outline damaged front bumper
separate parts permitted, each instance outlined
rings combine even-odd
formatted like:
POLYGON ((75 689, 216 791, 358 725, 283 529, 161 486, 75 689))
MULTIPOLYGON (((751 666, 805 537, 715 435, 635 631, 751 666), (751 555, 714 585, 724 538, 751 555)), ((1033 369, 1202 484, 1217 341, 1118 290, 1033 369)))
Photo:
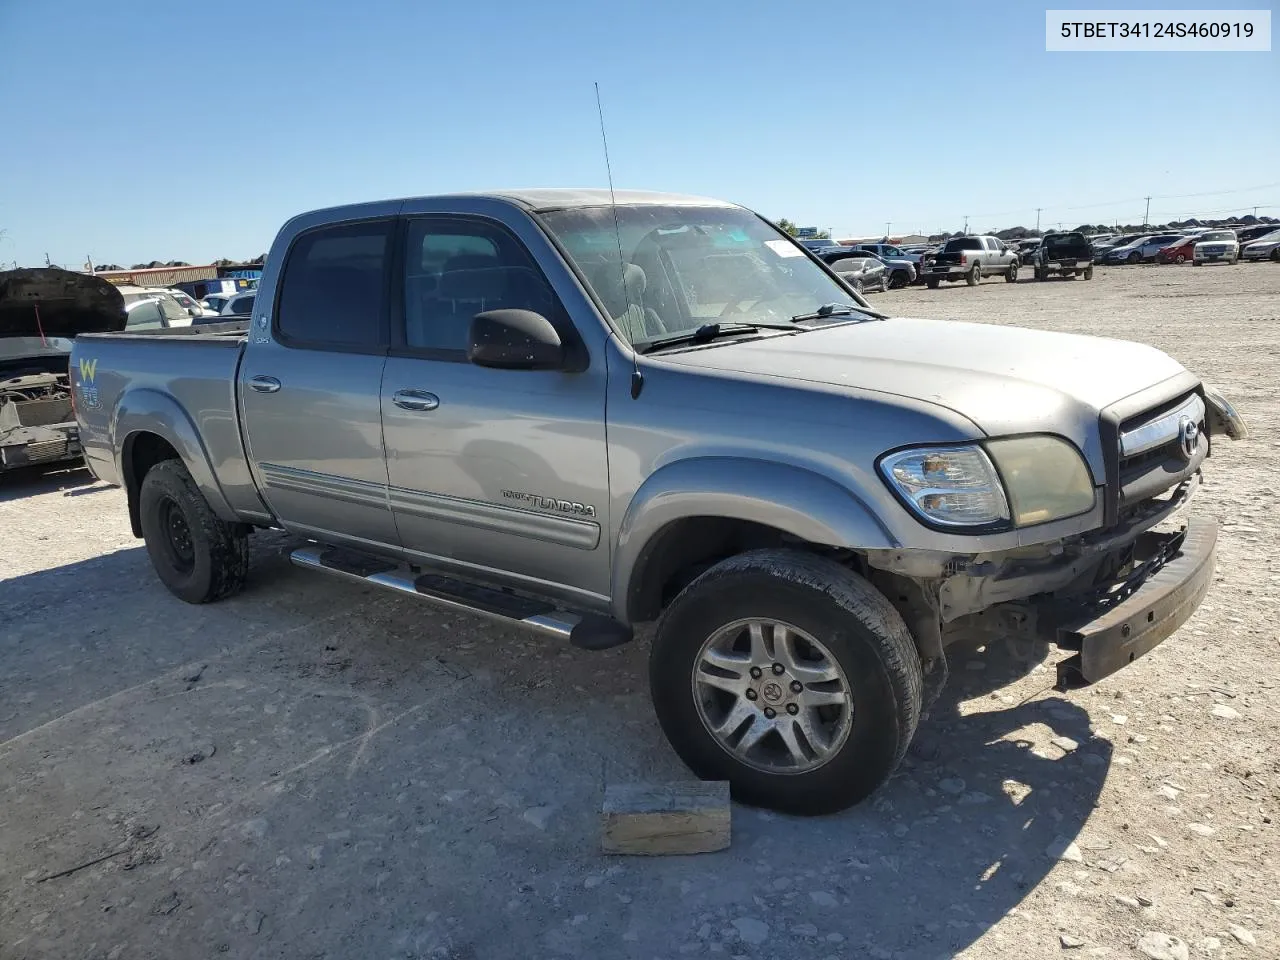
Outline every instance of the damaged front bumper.
POLYGON ((1058 686, 1062 689, 1095 682, 1126 666, 1172 635, 1193 613, 1211 586, 1215 570, 1218 524, 1211 518, 1192 518, 1183 531, 1167 534, 1145 533, 1135 545, 1135 570, 1125 580, 1098 591, 1086 602, 1080 597, 1071 597, 1068 611, 1062 601, 1050 601, 1040 606, 1038 621, 1042 631, 1052 630, 1051 638, 1059 648, 1078 652, 1058 664, 1058 686))

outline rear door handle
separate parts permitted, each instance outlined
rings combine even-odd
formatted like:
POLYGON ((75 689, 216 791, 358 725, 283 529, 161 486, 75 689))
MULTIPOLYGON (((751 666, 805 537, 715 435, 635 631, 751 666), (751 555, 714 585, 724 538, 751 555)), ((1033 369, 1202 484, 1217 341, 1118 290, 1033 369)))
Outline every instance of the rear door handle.
POLYGON ((269 376, 256 376, 250 379, 249 385, 254 391, 262 393, 273 393, 281 390, 281 382, 276 378, 269 376))
POLYGON ((394 404, 402 409, 414 411, 433 411, 439 406, 439 397, 427 391, 412 389, 406 389, 395 392, 392 399, 394 404))

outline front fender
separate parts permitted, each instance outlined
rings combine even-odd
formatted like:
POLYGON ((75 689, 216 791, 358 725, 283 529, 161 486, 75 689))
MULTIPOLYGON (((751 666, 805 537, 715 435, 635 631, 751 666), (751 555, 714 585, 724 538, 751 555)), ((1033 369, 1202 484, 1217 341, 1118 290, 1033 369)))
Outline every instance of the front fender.
POLYGON ((632 585, 646 558, 646 551, 668 525, 687 518, 708 517, 743 520, 775 528, 806 542, 857 549, 886 549, 901 546, 854 491, 830 478, 800 467, 741 457, 705 457, 676 461, 655 471, 636 491, 621 521, 614 556, 611 590, 615 614, 626 622, 632 585))
POLYGON ((143 388, 126 392, 116 406, 111 426, 112 449, 116 450, 116 469, 132 498, 136 491, 130 489, 129 461, 133 440, 142 433, 154 434, 169 443, 177 453, 216 515, 227 521, 234 521, 238 518, 227 501, 212 465, 211 458, 195 425, 189 415, 173 397, 159 391, 143 388))

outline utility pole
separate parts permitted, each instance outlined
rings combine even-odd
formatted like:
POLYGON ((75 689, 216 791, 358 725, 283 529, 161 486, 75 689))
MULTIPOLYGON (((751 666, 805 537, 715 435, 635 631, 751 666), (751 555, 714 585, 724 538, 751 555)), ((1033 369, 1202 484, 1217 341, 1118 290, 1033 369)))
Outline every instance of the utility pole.
POLYGON ((1039 232, 1040 230, 1040 220, 1041 212, 1043 208, 1036 208, 1037 217, 1036 222, 1036 231, 1039 232))
POLYGON ((1149 212, 1151 196, 1143 198, 1146 200, 1146 209, 1144 214, 1144 218, 1143 225, 1145 229, 1149 224, 1149 212))
POLYGON ((47 267, 51 266, 50 258, 47 252, 45 252, 44 257, 45 263, 47 267))
POLYGON ((885 237, 887 243, 889 237, 891 225, 892 221, 886 221, 885 237))
POLYGON ((964 215, 964 227, 963 231, 964 235, 968 235, 968 227, 969 215, 964 215))

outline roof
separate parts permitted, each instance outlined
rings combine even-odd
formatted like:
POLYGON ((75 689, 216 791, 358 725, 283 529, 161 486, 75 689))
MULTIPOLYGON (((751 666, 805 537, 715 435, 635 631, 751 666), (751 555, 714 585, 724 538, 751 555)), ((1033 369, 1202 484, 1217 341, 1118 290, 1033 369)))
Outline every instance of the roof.
POLYGON ((615 202, 620 205, 706 206, 725 207, 734 205, 722 200, 698 196, 654 191, 620 190, 612 192, 606 188, 529 188, 527 189, 499 190, 474 194, 471 196, 487 196, 514 201, 534 211, 543 211, 576 207, 605 206, 615 202))

